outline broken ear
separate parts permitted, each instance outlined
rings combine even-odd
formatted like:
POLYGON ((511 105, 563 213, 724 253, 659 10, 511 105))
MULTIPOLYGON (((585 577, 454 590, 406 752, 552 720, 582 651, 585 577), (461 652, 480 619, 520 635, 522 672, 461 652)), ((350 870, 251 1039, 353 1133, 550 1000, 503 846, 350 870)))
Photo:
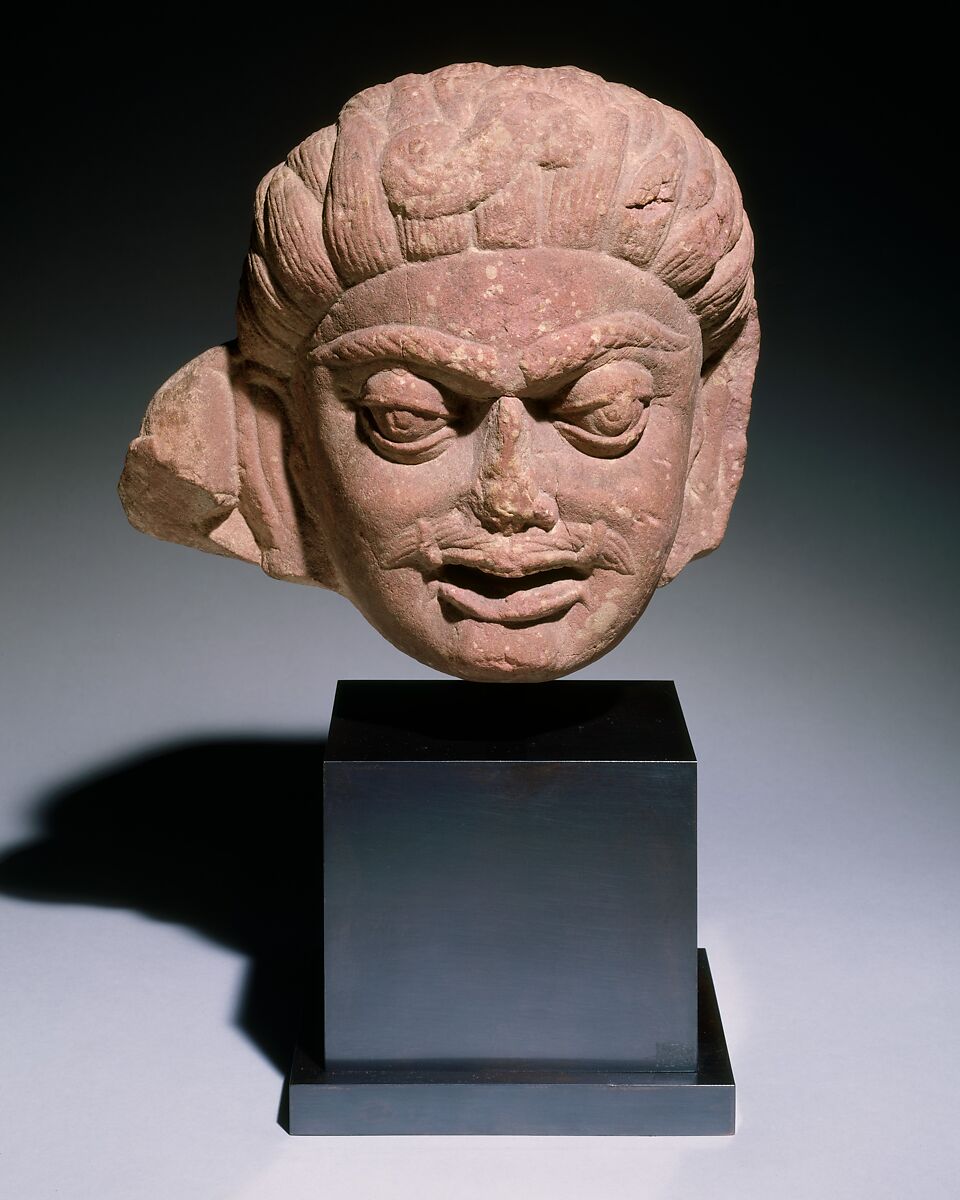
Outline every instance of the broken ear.
POLYGON ((719 359, 708 365, 700 384, 683 505, 678 531, 660 581, 661 586, 671 581, 687 563, 714 550, 723 538, 733 501, 741 479, 746 451, 746 431, 749 417, 752 388, 759 348, 759 329, 755 305, 751 307, 740 333, 719 359))
POLYGON ((326 558, 305 537, 286 471, 287 421, 280 401, 270 390, 248 383, 235 342, 209 349, 187 364, 160 388, 149 405, 140 435, 130 446, 119 486, 121 500, 130 522, 140 530, 162 539, 255 563, 276 578, 330 587, 326 558))

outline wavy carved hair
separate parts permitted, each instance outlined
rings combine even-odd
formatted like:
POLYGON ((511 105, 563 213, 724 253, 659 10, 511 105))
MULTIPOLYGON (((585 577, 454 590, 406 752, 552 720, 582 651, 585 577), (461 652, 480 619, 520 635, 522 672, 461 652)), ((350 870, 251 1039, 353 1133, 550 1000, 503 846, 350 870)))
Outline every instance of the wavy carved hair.
POLYGON ((238 343, 250 378, 284 394, 300 349, 346 288, 398 266, 467 250, 553 246, 603 251, 653 273, 683 298, 701 326, 705 363, 728 347, 743 327, 753 305, 752 236, 734 176, 719 152, 684 115, 627 87, 573 67, 542 69, 465 64, 402 78, 361 92, 344 106, 337 124, 311 135, 263 179, 257 192, 253 233, 243 275, 238 308, 238 343))

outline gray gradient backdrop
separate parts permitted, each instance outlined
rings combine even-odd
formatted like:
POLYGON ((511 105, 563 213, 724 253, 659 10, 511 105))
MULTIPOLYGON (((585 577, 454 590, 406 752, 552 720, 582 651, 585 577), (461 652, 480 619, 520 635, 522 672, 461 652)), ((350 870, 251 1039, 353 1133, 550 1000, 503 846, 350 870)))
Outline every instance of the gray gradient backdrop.
POLYGON ((956 408, 946 342, 953 329, 927 80, 938 73, 909 43, 830 43, 798 25, 773 59, 764 30, 727 54, 721 28, 677 42, 651 26, 569 36, 387 28, 359 55, 358 26, 341 21, 324 34, 209 36, 149 28, 109 53, 93 33, 21 46, 33 72, 13 111, 5 259, 3 685, 0 898, 0 1193, 11 1196, 172 1199, 682 1197, 686 1200, 953 1197, 956 1168, 957 833, 956 408), (147 539, 127 526, 114 491, 124 452, 153 390, 190 356, 233 335, 232 306, 259 177, 363 85, 469 58, 540 65, 573 61, 682 107, 722 148, 739 176, 756 230, 763 343, 746 475, 724 546, 659 594, 629 639, 581 678, 675 678, 700 762, 700 940, 710 954, 740 1095, 735 1139, 290 1139, 275 1122, 299 976, 285 912, 310 862, 309 809, 320 774, 318 751, 337 678, 432 676, 392 648, 339 596, 271 581, 254 568, 147 539))

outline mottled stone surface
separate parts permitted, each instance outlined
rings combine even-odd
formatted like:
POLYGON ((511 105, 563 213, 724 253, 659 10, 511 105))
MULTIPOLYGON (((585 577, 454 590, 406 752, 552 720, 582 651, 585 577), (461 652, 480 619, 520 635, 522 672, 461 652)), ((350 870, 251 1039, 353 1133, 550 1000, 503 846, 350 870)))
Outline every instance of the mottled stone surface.
POLYGON ((752 284, 752 237, 733 175, 718 151, 684 116, 633 90, 571 67, 544 70, 466 64, 368 89, 345 104, 337 124, 310 136, 261 182, 239 302, 237 341, 202 353, 159 389, 129 453, 119 490, 133 525, 159 537, 258 563, 272 576, 337 589, 398 647, 441 671, 477 680, 544 680, 580 668, 614 646, 640 617, 656 587, 720 543, 741 474, 759 336, 752 284))

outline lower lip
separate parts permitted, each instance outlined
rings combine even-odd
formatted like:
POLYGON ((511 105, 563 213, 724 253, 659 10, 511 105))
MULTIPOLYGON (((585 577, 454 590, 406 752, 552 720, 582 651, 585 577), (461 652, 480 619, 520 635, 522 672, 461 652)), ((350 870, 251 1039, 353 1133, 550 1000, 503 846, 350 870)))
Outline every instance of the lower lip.
POLYGON ((582 582, 574 580, 560 580, 541 587, 520 592, 504 598, 492 599, 462 587, 446 582, 440 583, 438 595, 441 600, 464 616, 475 620, 511 626, 546 620, 562 615, 581 599, 582 582))

